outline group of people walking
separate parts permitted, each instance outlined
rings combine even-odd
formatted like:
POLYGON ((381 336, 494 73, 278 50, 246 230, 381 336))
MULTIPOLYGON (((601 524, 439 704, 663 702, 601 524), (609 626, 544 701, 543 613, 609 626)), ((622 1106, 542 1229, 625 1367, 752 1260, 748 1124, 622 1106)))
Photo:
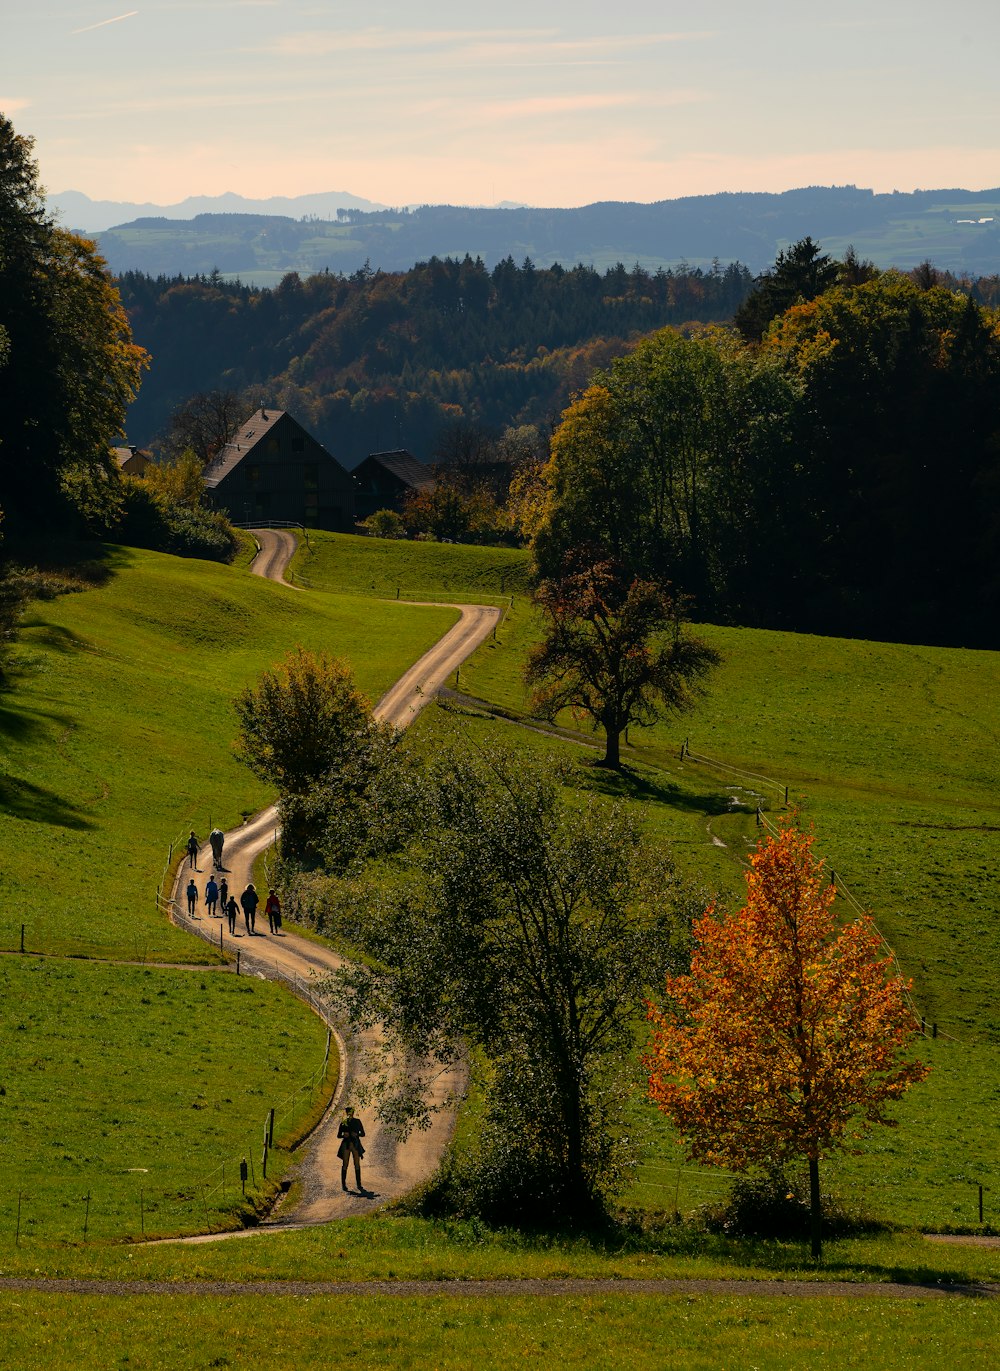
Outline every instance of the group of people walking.
MULTIPOLYGON (((247 936, 255 934, 256 915, 260 904, 260 898, 253 882, 249 883, 237 899, 236 895, 230 892, 226 876, 217 882, 213 874, 205 884, 203 900, 208 918, 227 918, 230 935, 235 935, 237 918, 242 911, 247 936)), ((282 920, 280 900, 276 892, 270 889, 264 907, 271 935, 276 934, 281 930, 282 920)), ((200 892, 192 877, 185 890, 189 917, 198 919, 197 908, 200 892)))
MULTIPOLYGON (((260 898, 253 882, 249 882, 237 900, 235 893, 231 892, 225 873, 218 882, 215 872, 224 873, 226 869, 221 862, 225 835, 217 827, 208 835, 213 857, 213 871, 205 885, 204 902, 208 918, 226 918, 230 934, 236 936, 236 921, 242 909, 246 935, 254 935, 256 918, 260 898)), ((271 934, 277 934, 281 928, 282 921, 280 901, 276 892, 270 888, 264 908, 271 934)), ((188 915, 196 919, 199 889, 192 875, 186 888, 188 915)), ((189 868, 198 871, 197 861, 200 844, 193 829, 186 844, 189 868)))

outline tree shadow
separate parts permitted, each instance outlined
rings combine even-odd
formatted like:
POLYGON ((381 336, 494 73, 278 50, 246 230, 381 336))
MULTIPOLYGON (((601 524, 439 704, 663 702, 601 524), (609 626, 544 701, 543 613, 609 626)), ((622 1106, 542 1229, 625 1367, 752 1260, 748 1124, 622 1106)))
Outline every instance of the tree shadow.
POLYGON ((681 811, 715 817, 736 812, 731 794, 724 792, 697 793, 687 790, 668 778, 637 771, 625 764, 618 770, 600 766, 596 763, 582 763, 586 770, 589 788, 602 795, 612 798, 623 798, 659 804, 681 811))
POLYGON ((87 830, 95 826, 80 807, 51 791, 33 784, 22 778, 0 773, 0 812, 25 821, 78 830, 87 830))
MULTIPOLYGON (((20 621, 19 630, 32 630, 30 645, 41 644, 63 654, 93 650, 90 643, 73 630, 64 626, 49 623, 38 615, 24 615, 20 621)), ((10 676, 16 678, 18 673, 16 659, 10 670, 10 676)))

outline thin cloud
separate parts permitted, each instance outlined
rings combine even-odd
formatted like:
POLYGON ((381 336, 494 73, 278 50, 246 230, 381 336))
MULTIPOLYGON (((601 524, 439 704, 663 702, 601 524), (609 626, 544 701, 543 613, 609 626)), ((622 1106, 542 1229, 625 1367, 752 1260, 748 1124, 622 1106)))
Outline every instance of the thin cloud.
POLYGON ((31 103, 28 99, 0 96, 0 109, 8 114, 17 112, 29 107, 31 103))
POLYGON ((324 57, 344 52, 406 52, 421 49, 461 49, 466 56, 481 57, 536 55, 541 51, 560 57, 621 52, 654 45, 706 40, 717 36, 713 31, 681 32, 658 32, 628 35, 619 34, 580 39, 563 39, 557 29, 455 29, 447 30, 371 28, 355 32, 305 31, 285 34, 265 49, 250 49, 254 51, 276 51, 287 56, 324 57))
POLYGON ((112 24, 117 23, 138 15, 139 11, 135 10, 99 22, 88 26, 71 31, 74 36, 80 34, 88 32, 112 24))
POLYGON ((490 119, 514 119, 621 108, 641 106, 645 108, 672 106, 694 103, 705 99, 704 93, 692 90, 658 92, 652 95, 642 92, 541 96, 488 103, 480 107, 478 112, 490 119))

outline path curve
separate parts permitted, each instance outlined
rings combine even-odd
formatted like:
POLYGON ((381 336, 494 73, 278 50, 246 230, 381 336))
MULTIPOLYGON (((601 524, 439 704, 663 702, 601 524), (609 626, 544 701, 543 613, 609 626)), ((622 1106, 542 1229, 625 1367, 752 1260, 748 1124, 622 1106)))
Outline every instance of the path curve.
MULTIPOLYGON (((372 1117, 366 1115, 366 1156, 362 1175, 368 1194, 340 1190, 336 1107, 354 1085, 364 1081, 364 1054, 378 1044, 373 1032, 352 1036, 346 1044, 338 1033, 342 1067, 339 1088, 324 1118, 304 1148, 292 1178, 298 1181, 298 1198, 294 1208, 279 1206, 269 1220, 249 1233, 315 1225, 369 1211, 372 1206, 403 1195, 434 1172, 454 1128, 454 1109, 442 1108, 426 1131, 415 1132, 401 1145, 372 1117)), ((501 617, 499 608, 450 604, 459 614, 458 622, 383 696, 374 709, 376 717, 402 729, 409 725, 442 685, 493 630, 501 617)), ((287 929, 275 937, 259 930, 267 923, 260 909, 255 936, 224 937, 223 945, 240 951, 241 970, 283 982, 305 998, 336 1029, 336 1007, 320 1004, 311 989, 316 979, 341 966, 344 960, 334 950, 307 940, 287 929)), ((256 857, 275 841, 277 811, 273 805, 225 836, 224 861, 231 891, 237 893, 246 886, 256 857)), ((298 544, 287 529, 255 529, 253 533, 261 550, 250 567, 253 573, 288 586, 283 575, 298 544)), ((179 890, 190 874, 186 861, 179 870, 172 895, 173 922, 218 945, 223 920, 189 919, 184 912, 179 890)), ((440 1074, 431 1099, 440 1106, 459 1094, 465 1083, 460 1068, 440 1074)), ((211 869, 211 853, 206 843, 196 860, 200 875, 211 869)), ((183 1241, 211 1241, 227 1235, 214 1233, 183 1241)))

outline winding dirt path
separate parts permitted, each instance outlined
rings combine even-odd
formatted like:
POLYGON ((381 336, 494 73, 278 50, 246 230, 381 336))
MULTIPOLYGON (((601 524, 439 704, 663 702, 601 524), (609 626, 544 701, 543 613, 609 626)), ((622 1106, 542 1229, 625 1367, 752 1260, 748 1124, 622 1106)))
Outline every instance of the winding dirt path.
MULTIPOLYGON (((241 914, 236 939, 223 934, 223 946, 240 952, 241 971, 284 982, 306 998, 336 1031, 341 1054, 341 1080, 328 1112, 302 1151, 293 1177, 299 1182, 296 1206, 279 1206, 267 1223, 245 1232, 249 1234, 318 1224, 360 1213, 403 1194, 434 1172, 454 1128, 454 1110, 446 1108, 432 1116, 431 1127, 400 1144, 371 1116, 364 1114, 366 1155, 361 1175, 367 1191, 341 1190, 337 1135, 338 1107, 366 1077, 365 1054, 378 1045, 378 1034, 345 1035, 334 1005, 320 1004, 314 990, 316 979, 341 966, 344 960, 330 948, 309 941, 286 929, 274 936, 268 934, 262 899, 254 935, 245 934, 241 914)), ((375 708, 375 715, 401 729, 408 726, 444 682, 494 629, 501 612, 493 607, 454 605, 459 621, 384 695, 375 708)), ((272 806, 226 836, 223 858, 230 889, 238 895, 250 879, 253 862, 276 838, 277 813, 272 806)), ((288 530, 253 530, 261 550, 251 567, 252 572, 281 583, 297 542, 288 530)), ((191 919, 182 911, 181 888, 188 880, 188 864, 183 862, 172 895, 174 923, 218 945, 223 920, 191 919)), ((465 1084, 461 1072, 455 1069, 439 1076, 432 1096, 439 1105, 458 1095, 465 1084)), ((211 868, 211 852, 205 844, 196 863, 203 877, 211 868)), ((235 1234, 210 1235, 184 1240, 190 1242, 213 1241, 235 1234)))

